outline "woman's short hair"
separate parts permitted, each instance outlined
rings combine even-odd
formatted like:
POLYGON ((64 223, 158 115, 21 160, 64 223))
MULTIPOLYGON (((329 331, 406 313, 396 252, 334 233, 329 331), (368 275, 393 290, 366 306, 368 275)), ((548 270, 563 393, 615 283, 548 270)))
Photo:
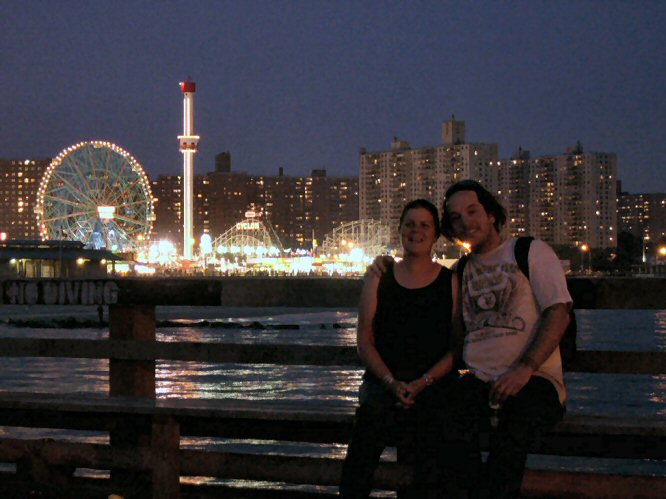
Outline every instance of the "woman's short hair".
POLYGON ((480 203, 483 207, 487 214, 492 214, 495 219, 494 226, 498 233, 506 222, 507 216, 506 210, 489 191, 482 186, 479 182, 472 180, 462 180, 450 186, 446 192, 442 210, 441 228, 442 232, 446 238, 452 241, 456 239, 453 230, 449 212, 447 206, 447 201, 456 193, 462 191, 470 191, 475 192, 480 203))
POLYGON ((412 209, 421 208, 428 210, 431 214, 433 218, 433 224, 435 231, 436 238, 441 235, 440 221, 439 218, 439 213, 435 205, 429 201, 424 199, 417 199, 412 201, 411 201, 405 205, 401 214, 399 224, 401 226, 408 211, 412 209))

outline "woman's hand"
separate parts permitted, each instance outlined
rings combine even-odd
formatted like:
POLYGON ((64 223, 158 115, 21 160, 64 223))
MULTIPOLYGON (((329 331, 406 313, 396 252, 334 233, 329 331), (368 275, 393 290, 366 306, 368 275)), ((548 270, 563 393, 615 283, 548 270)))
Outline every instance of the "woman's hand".
POLYGON ((411 397, 411 393, 409 388, 409 384, 405 383, 405 382, 394 379, 387 387, 388 391, 396 397, 398 406, 403 408, 407 408, 411 407, 414 403, 411 397))
POLYGON ((412 380, 407 386, 409 392, 409 396, 408 398, 410 402, 409 407, 411 407, 415 402, 418 395, 426 389, 428 385, 426 381, 423 377, 419 377, 419 378, 412 380))

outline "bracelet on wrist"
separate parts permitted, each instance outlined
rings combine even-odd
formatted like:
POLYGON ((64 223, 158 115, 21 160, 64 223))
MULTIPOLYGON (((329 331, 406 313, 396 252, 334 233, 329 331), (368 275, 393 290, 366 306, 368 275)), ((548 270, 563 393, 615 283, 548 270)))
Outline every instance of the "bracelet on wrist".
POLYGON ((386 387, 390 387, 393 383, 395 381, 394 377, 390 374, 387 374, 383 376, 381 380, 382 384, 386 387))
POLYGON ((433 384, 435 380, 434 379, 430 374, 426 372, 422 376, 422 378, 425 382, 427 387, 433 384))

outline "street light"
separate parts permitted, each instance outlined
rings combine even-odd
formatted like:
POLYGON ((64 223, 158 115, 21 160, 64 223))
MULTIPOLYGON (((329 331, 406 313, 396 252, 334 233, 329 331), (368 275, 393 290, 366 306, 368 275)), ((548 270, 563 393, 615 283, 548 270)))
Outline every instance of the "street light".
POLYGON ((658 259, 662 261, 666 261, 666 245, 661 245, 658 250, 658 259))
POLYGON ((580 247, 580 251, 582 252, 581 259, 581 272, 585 271, 584 270, 584 264, 585 256, 590 250, 589 246, 587 244, 583 243, 580 247))

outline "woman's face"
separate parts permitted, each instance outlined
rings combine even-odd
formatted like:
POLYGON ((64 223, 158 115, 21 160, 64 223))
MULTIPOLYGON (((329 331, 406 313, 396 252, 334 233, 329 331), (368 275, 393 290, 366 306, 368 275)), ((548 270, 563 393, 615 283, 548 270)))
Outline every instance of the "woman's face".
POLYGON ((426 208, 417 207, 411 209, 406 212, 400 227, 401 243, 406 253, 417 254, 426 254, 430 255, 433 246, 437 239, 435 225, 432 214, 426 208))

